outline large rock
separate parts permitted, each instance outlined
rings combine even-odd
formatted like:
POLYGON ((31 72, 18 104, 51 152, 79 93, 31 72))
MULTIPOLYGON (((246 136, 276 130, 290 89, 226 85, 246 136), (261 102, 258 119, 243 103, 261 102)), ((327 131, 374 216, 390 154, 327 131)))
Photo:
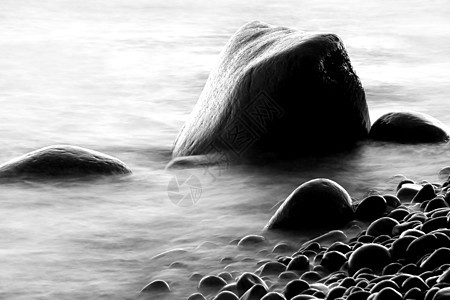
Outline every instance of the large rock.
POLYGON ((234 157, 251 157, 256 154, 271 153, 291 156, 306 153, 328 152, 348 147, 357 141, 366 137, 370 128, 370 122, 364 90, 350 63, 347 53, 341 40, 335 34, 321 34, 301 32, 283 27, 275 27, 255 20, 240 28, 229 41, 222 52, 216 68, 211 72, 201 95, 193 111, 181 130, 176 140, 173 151, 173 157, 187 156, 211 153, 225 153, 234 157))
POLYGON ((14 159, 5 163, 0 166, 0 178, 7 179, 15 179, 20 178, 33 179, 62 178, 72 178, 101 175, 112 175, 127 174, 131 173, 130 169, 122 162, 118 159, 102 153, 80 147, 67 145, 56 145, 39 149, 14 159))
POLYGON ((352 201, 346 190, 334 181, 327 179, 314 179, 303 184, 296 189, 284 202, 272 217, 264 229, 302 230, 326 229, 335 228, 346 224, 353 216, 353 211, 351 205, 352 201))
POLYGON ((424 143, 447 142, 449 139, 448 129, 438 120, 426 114, 417 112, 392 112, 381 116, 380 118, 376 120, 371 129, 369 134, 370 138, 376 140, 397 142, 404 143, 424 143))

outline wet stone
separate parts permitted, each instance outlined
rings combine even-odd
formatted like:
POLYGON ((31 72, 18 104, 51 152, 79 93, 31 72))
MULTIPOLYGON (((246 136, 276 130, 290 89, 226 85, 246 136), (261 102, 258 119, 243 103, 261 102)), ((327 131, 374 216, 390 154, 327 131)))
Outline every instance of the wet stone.
POLYGON ((260 284, 256 284, 244 293, 239 299, 242 300, 259 300, 268 293, 268 291, 267 287, 260 284))
POLYGON ((206 300, 206 298, 200 293, 193 293, 195 294, 191 294, 188 298, 187 300, 206 300))
POLYGON ((448 207, 448 203, 442 198, 440 197, 436 197, 428 202, 428 203, 424 210, 425 212, 429 212, 439 208, 444 208, 448 207))
POLYGON ((309 258, 307 256, 303 255, 298 255, 291 260, 287 267, 287 270, 290 271, 308 271, 310 268, 309 258))
POLYGON ((421 203, 427 200, 430 200, 436 197, 436 192, 435 194, 434 186, 431 184, 427 184, 422 187, 422 188, 415 196, 411 201, 412 202, 421 203))
POLYGON ((370 224, 367 230, 367 235, 377 236, 382 235, 387 235, 392 236, 392 228, 400 223, 396 220, 388 217, 383 217, 375 221, 370 224))
POLYGON ((260 300, 286 300, 286 298, 281 294, 277 292, 269 292, 260 300))
POLYGON ((141 290, 141 293, 153 293, 157 294, 164 293, 170 293, 171 291, 169 284, 166 281, 162 280, 155 280, 151 282, 141 290))
POLYGON ((421 263, 420 268, 423 270, 433 270, 440 266, 444 264, 450 264, 450 249, 442 247, 436 250, 427 258, 421 263))
POLYGON ((237 246, 241 248, 250 248, 258 246, 265 243, 265 241, 266 241, 264 237, 259 235, 247 235, 240 240, 237 246))
POLYGON ((397 196, 390 194, 389 194, 382 195, 386 201, 387 206, 394 208, 396 208, 400 206, 401 205, 401 201, 400 200, 397 196))
POLYGON ((218 294, 218 295, 213 298, 213 300, 239 300, 239 298, 234 293, 227 291, 223 291, 218 294))
POLYGON ((313 283, 321 279, 322 277, 322 275, 315 271, 308 271, 304 273, 303 273, 300 279, 310 283, 313 283))
POLYGON ((310 288, 309 283, 303 280, 298 279, 290 282, 286 285, 283 291, 283 293, 286 299, 289 300, 305 291, 306 290, 310 288))
POLYGON ((200 281, 197 288, 201 291, 217 291, 219 290, 226 285, 227 285, 227 282, 222 278, 217 276, 211 275, 210 275, 203 277, 200 281))
POLYGON ((409 214, 409 211, 406 209, 398 208, 396 209, 391 211, 387 216, 400 222, 401 221, 409 214))
POLYGON ((369 268, 376 272, 381 272, 384 267, 391 262, 391 256, 389 250, 385 247, 381 245, 377 244, 365 244, 356 250, 352 253, 349 259, 349 271, 353 274, 359 270, 364 267, 369 268))
POLYGON ((237 280, 237 284, 238 296, 240 297, 248 290, 255 285, 258 284, 263 285, 267 290, 267 286, 263 280, 258 276, 252 273, 246 272, 245 271, 237 280))
POLYGON ((268 262, 260 268, 260 276, 274 275, 278 275, 283 272, 286 271, 286 267, 284 264, 277 262, 268 262))
POLYGON ((402 294, 394 289, 390 287, 385 287, 387 288, 383 288, 373 299, 374 300, 403 300, 402 294))
POLYGON ((372 195, 363 199, 358 205, 355 212, 355 217, 360 220, 372 221, 383 215, 386 210, 387 206, 386 201, 383 196, 377 195, 372 195))
POLYGON ((347 260, 346 256, 340 252, 336 251, 331 251, 325 253, 321 261, 321 265, 328 269, 331 272, 338 271, 347 260))

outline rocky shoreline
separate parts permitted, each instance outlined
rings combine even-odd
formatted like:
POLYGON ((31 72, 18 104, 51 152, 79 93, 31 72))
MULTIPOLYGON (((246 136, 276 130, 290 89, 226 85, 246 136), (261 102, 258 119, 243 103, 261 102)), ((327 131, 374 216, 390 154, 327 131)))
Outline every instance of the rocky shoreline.
MULTIPOLYGON (((185 297, 189 300, 211 299, 216 300, 285 300, 318 299, 335 300, 348 299, 352 300, 415 299, 434 300, 447 299, 450 295, 450 204, 449 179, 442 184, 423 182, 417 183, 405 178, 398 184, 395 195, 389 194, 381 195, 373 194, 352 205, 353 219, 344 226, 334 228, 330 223, 329 229, 319 236, 304 243, 299 249, 295 249, 288 243, 280 242, 273 247, 268 259, 257 262, 254 268, 240 273, 228 272, 226 266, 223 272, 195 278, 198 292, 185 297)), ((169 298, 172 292, 168 283, 162 280, 155 280, 142 289, 140 296, 144 299, 169 298)), ((244 250, 262 251, 267 245, 268 235, 263 233, 246 236, 234 242, 238 249, 244 250)), ((292 198, 292 194, 285 202, 292 198)), ((312 216, 318 212, 311 212, 312 216)))

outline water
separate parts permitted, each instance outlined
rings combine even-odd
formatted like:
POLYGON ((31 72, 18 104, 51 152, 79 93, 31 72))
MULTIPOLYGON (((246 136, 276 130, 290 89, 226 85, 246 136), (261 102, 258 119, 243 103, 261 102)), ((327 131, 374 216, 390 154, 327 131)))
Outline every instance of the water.
MULTIPOLYGON (((196 171, 202 186, 201 198, 196 205, 184 208, 175 206, 168 198, 167 185, 173 175, 164 171, 176 134, 195 103, 222 47, 237 28, 253 19, 300 29, 337 33, 344 41, 355 69, 365 87, 372 120, 384 112, 407 108, 430 114, 450 126, 450 17, 450 7, 445 0, 373 1, 223 1, 97 0, 90 1, 58 0, 35 1, 1 0, 0 5, 0 126, 1 162, 43 146, 64 143, 87 147, 119 157, 133 169, 135 175, 121 180, 91 183, 42 185, 35 184, 3 185, 0 191, 0 298, 8 299, 135 299, 139 290, 150 281, 157 278, 168 280, 174 289, 173 299, 184 299, 195 290, 195 283, 187 279, 194 272, 206 274, 223 271, 222 257, 231 256, 242 262, 228 266, 227 270, 255 270, 255 261, 243 258, 254 254, 236 250, 229 242, 248 233, 258 233, 273 213, 272 206, 305 180, 324 176, 340 182, 356 200, 372 189, 391 192, 399 179, 393 175, 403 174, 416 180, 427 179, 435 182, 439 168, 449 164, 449 146, 397 146, 378 144, 363 145, 352 153, 319 160, 303 160, 276 168, 240 166, 225 170, 213 169, 196 171), (185 249, 152 259, 157 253, 179 248, 185 249), (173 261, 183 262, 182 268, 168 268, 173 261)), ((297 245, 303 240, 299 237, 281 237, 297 245)))

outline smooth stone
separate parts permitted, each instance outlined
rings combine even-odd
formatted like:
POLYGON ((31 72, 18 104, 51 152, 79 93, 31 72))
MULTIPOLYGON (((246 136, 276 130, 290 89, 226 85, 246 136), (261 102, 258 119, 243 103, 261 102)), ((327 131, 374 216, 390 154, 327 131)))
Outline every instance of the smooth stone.
POLYGON ((338 286, 331 289, 330 290, 327 296, 326 300, 335 300, 343 296, 346 290, 346 288, 342 286, 338 286))
POLYGON ((389 287, 397 291, 401 290, 397 283, 388 279, 387 280, 383 280, 377 283, 370 289, 370 293, 374 293, 379 292, 383 289, 387 287, 389 287))
POLYGON ((366 299, 370 296, 370 292, 362 290, 360 291, 355 291, 350 294, 347 298, 347 300, 368 300, 366 299))
POLYGON ((269 262, 260 267, 260 276, 275 275, 279 276, 278 275, 283 272, 286 271, 286 265, 283 264, 278 262, 269 262))
POLYGON ((424 294, 419 288, 415 287, 410 289, 404 294, 404 299, 408 299, 420 300, 424 298, 424 294))
POLYGON ((344 264, 347 260, 346 256, 342 253, 337 251, 327 251, 324 255, 321 261, 321 265, 323 266, 331 272, 333 272, 339 270, 344 264))
POLYGON ((230 283, 226 285, 218 291, 220 292, 224 291, 228 291, 233 293, 237 295, 239 294, 237 288, 237 283, 235 282, 231 282, 233 283, 230 283))
POLYGON ((411 202, 411 201, 417 194, 422 188, 422 186, 417 184, 411 184, 405 184, 397 191, 396 196, 403 202, 411 202))
POLYGON ((268 289, 267 285, 266 284, 260 277, 255 274, 247 272, 244 272, 237 280, 237 284, 238 296, 241 297, 247 291, 252 287, 257 284, 261 285, 268 289))
POLYGON ((439 179, 448 179, 448 178, 450 174, 450 166, 448 166, 443 168, 439 171, 438 175, 439 179))
POLYGON ((434 295, 439 291, 439 288, 435 287, 431 288, 426 294, 424 300, 433 300, 434 295))
POLYGON ((199 273, 195 272, 196 273, 191 274, 189 278, 190 281, 197 281, 197 282, 201 280, 203 277, 203 275, 199 273))
POLYGON ((376 219, 384 214, 387 208, 387 203, 384 197, 379 195, 372 195, 363 199, 358 205, 355 211, 355 217, 360 220, 371 221, 376 219))
POLYGON ((284 253, 292 251, 293 249, 289 244, 285 243, 279 243, 275 245, 272 250, 272 253, 284 253))
POLYGON ((398 273, 402 273, 412 275, 419 275, 421 271, 419 267, 418 267, 416 263, 411 263, 404 265, 398 272, 398 273))
POLYGON ((440 217, 438 217, 430 219, 423 223, 423 224, 421 227, 421 231, 425 232, 423 233, 428 233, 438 229, 444 228, 448 228, 447 216, 442 216, 440 217))
POLYGON ((367 229, 366 235, 371 235, 375 237, 376 237, 380 235, 387 235, 392 236, 392 231, 394 227, 400 223, 396 220, 388 217, 383 217, 372 222, 367 229))
POLYGON ((288 271, 309 271, 310 269, 310 264, 309 259, 307 256, 303 255, 298 255, 293 258, 288 265, 287 268, 288 271))
POLYGON ((223 291, 218 294, 218 295, 213 298, 213 300, 239 300, 239 298, 233 293, 229 291, 223 291))
POLYGON ((402 294, 394 289, 390 287, 385 287, 374 296, 373 300, 403 300, 402 294))
POLYGON ((166 281, 162 280, 155 280, 151 282, 142 289, 140 293, 154 293, 159 294, 166 293, 170 293, 171 291, 169 284, 166 281))
POLYGON ((449 206, 447 202, 442 198, 438 197, 435 198, 431 200, 430 201, 425 208, 424 212, 430 212, 436 209, 443 208, 448 208, 449 206))
POLYGON ((407 236, 418 237, 424 236, 425 234, 424 232, 418 229, 414 229, 418 227, 416 227, 414 228, 405 230, 405 231, 400 234, 400 238, 403 237, 407 236))
POLYGON ((446 270, 438 277, 437 282, 438 283, 449 283, 450 285, 450 268, 449 268, 446 270))
POLYGON ((217 276, 211 275, 207 275, 201 279, 198 285, 198 289, 201 291, 211 290, 215 290, 217 291, 219 290, 226 285, 227 285, 227 282, 222 278, 217 276))
POLYGON ((406 251, 406 256, 409 260, 410 261, 416 262, 417 260, 421 258, 425 255, 434 251, 439 246, 439 242, 435 235, 430 234, 426 234, 426 235, 419 237, 411 242, 407 248, 406 251))
POLYGON ((351 251, 351 247, 343 242, 338 241, 336 242, 335 242, 329 247, 327 251, 337 251, 343 254, 345 254, 351 251))
POLYGON ((369 268, 376 272, 381 272, 385 266, 391 262, 391 255, 388 249, 382 245, 376 244, 364 244, 364 245, 355 250, 350 256, 349 261, 349 271, 353 274, 362 268, 369 268))
POLYGON ((427 200, 430 200, 436 197, 436 195, 434 187, 432 184, 427 184, 422 187, 422 188, 415 196, 411 201, 413 203, 421 203, 427 200))
POLYGON ((450 264, 450 249, 446 248, 440 248, 436 250, 428 257, 421 263, 420 268, 423 270, 433 270, 438 267, 444 264, 450 264))
POLYGON ((404 232, 408 230, 412 229, 418 226, 421 226, 422 224, 421 222, 416 220, 417 221, 409 221, 403 222, 399 224, 394 226, 392 230, 392 235, 395 236, 399 236, 404 232))
POLYGON ((401 221, 409 214, 409 211, 405 209, 398 208, 391 211, 387 216, 388 217, 392 218, 400 222, 401 221))
POLYGON ((308 271, 302 274, 300 278, 300 279, 305 281, 309 283, 313 283, 318 281, 318 280, 322 279, 322 275, 318 273, 319 272, 312 270, 314 271, 308 271))
POLYGON ((247 235, 240 240, 237 246, 243 248, 256 247, 266 242, 266 240, 263 236, 257 235, 247 235))
POLYGON ((231 273, 227 272, 222 272, 217 275, 226 281, 229 282, 233 280, 233 275, 232 277, 231 273))
POLYGON ((188 298, 187 300, 206 300, 206 298, 200 293, 193 293, 195 294, 191 294, 188 298))
POLYGON ((287 271, 280 273, 281 274, 277 277, 280 279, 285 280, 292 280, 297 279, 299 278, 298 274, 292 271, 287 271))
POLYGON ((280 293, 276 292, 269 292, 260 300, 285 300, 287 299, 280 293))
POLYGON ((122 161, 118 159, 103 153, 81 147, 68 145, 52 145, 54 146, 45 147, 31 152, 0 165, 0 179, 12 179, 43 180, 55 178, 55 179, 78 178, 97 176, 125 175, 133 173, 122 161))
POLYGON ((417 237, 411 236, 406 236, 398 238, 396 241, 395 240, 391 246, 390 251, 393 259, 403 259, 406 257, 406 253, 409 246, 413 241, 417 239, 417 237))
POLYGON ((352 201, 346 190, 334 181, 327 179, 322 178, 309 181, 299 186, 283 203, 275 213, 265 227, 265 229, 300 230, 330 229, 342 226, 352 218, 353 212, 351 205, 352 201))
POLYGON ((268 292, 268 288, 264 285, 264 286, 260 284, 257 284, 253 286, 242 295, 239 299, 242 300, 259 300, 265 296, 268 292))
POLYGON ((386 202, 389 207, 396 208, 400 206, 401 205, 401 201, 400 200, 397 196, 390 194, 384 194, 383 196, 386 201, 386 202))
POLYGON ((313 295, 309 295, 303 294, 302 295, 298 295, 291 299, 294 300, 313 300, 320 299, 322 298, 317 298, 317 297, 313 295))
POLYGON ((401 287, 403 291, 407 291, 413 288, 419 288, 419 290, 423 292, 428 290, 430 287, 418 276, 413 276, 407 279, 403 282, 401 287))
POLYGON ((310 288, 310 285, 305 280, 297 279, 298 280, 293 280, 288 283, 285 287, 283 291, 283 295, 285 296, 287 300, 290 300, 297 295, 301 294, 304 291, 310 288))
POLYGON ((370 138, 375 140, 396 142, 403 143, 432 143, 447 142, 449 139, 449 135, 446 126, 436 119, 426 114, 417 112, 407 111, 403 112, 392 112, 383 115, 375 121, 371 128, 369 135, 370 138))
MULTIPOLYGON (((394 262, 389 264, 383 269, 382 274, 385 275, 392 275, 397 273, 402 267, 403 266, 399 263, 394 262)), ((394 256, 391 248, 391 255, 394 259, 394 256)))
POLYGON ((173 157, 207 154, 213 152, 224 152, 233 158, 250 157, 263 153, 270 153, 296 157, 302 153, 330 152, 353 146, 355 142, 366 138, 371 125, 364 91, 360 82, 352 67, 342 41, 335 34, 314 34, 270 25, 256 20, 244 25, 234 34, 226 45, 216 66, 211 72, 196 105, 177 136, 173 150, 173 157), (239 141, 233 140, 236 129, 240 131, 239 141), (300 133, 293 140, 292 132, 300 133))

